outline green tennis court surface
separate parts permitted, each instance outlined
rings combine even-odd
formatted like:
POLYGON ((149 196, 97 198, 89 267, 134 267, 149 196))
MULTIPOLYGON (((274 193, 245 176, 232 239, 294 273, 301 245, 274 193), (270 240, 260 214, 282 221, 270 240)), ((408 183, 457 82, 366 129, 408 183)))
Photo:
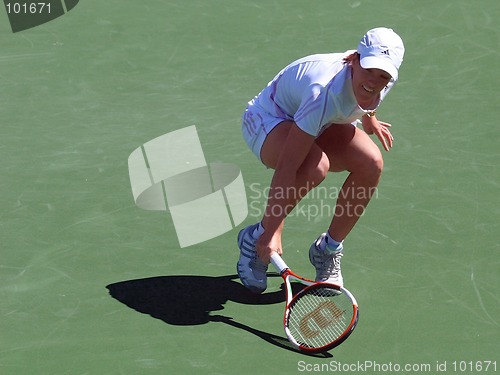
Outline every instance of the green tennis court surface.
MULTIPOLYGON (((385 373, 389 372, 471 374, 500 372, 499 224, 498 80, 500 4, 496 1, 269 1, 203 0, 173 1, 87 0, 52 22, 13 34, 5 11, 0 11, 0 154, 2 163, 0 181, 0 374, 208 374, 385 373), (263 201, 260 191, 270 182, 271 172, 260 166, 239 135, 240 116, 245 104, 286 64, 307 54, 354 49, 365 30, 379 26, 393 27, 405 41, 406 53, 399 81, 379 111, 379 118, 393 124, 394 148, 385 155, 385 171, 376 197, 346 243, 343 271, 347 286, 355 295, 360 306, 360 323, 350 338, 326 356, 306 356, 291 349, 282 330, 283 297, 280 277, 270 277, 268 293, 257 299, 247 295, 235 275, 237 230, 257 220, 263 201), (130 152, 153 138, 195 124, 207 161, 235 164, 241 169, 248 197, 249 215, 237 228, 201 244, 180 248, 170 213, 142 210, 134 205, 127 163, 130 152)), ((288 219, 284 235, 285 259, 296 272, 311 278, 314 272, 307 259, 308 246, 328 225, 327 197, 312 196, 288 219)), ((323 182, 332 189, 341 185, 346 174, 339 174, 323 182)))

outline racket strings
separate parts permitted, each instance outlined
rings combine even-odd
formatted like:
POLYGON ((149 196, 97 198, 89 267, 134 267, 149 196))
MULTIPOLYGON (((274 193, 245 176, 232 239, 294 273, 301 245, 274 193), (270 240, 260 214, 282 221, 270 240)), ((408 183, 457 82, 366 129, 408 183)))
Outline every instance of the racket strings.
POLYGON ((299 345, 310 348, 317 348, 325 346, 334 342, 344 335, 349 328, 353 317, 353 304, 349 297, 335 289, 327 287, 312 289, 300 295, 290 306, 288 315, 287 324, 289 333, 299 345))

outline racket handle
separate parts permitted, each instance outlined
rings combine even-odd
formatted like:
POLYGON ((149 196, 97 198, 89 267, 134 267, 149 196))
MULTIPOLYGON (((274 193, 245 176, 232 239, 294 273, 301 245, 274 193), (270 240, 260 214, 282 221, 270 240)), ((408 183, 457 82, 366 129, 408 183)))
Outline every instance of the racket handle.
POLYGON ((284 272, 286 269, 290 269, 289 268, 279 254, 275 252, 273 252, 271 256, 271 262, 276 269, 280 274, 284 272))

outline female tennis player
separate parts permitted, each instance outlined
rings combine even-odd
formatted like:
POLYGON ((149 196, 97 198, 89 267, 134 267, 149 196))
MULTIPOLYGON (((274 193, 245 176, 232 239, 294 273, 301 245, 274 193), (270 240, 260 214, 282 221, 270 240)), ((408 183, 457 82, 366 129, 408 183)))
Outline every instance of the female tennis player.
POLYGON ((375 134, 385 150, 389 151, 393 144, 393 137, 389 129, 391 125, 378 120, 375 114, 381 102, 396 82, 404 54, 404 46, 400 37, 392 29, 380 27, 370 30, 363 36, 356 50, 350 50, 346 52, 314 55, 297 60, 281 70, 260 94, 249 102, 243 116, 242 127, 243 137, 252 151, 266 167, 274 169, 266 209, 261 222, 244 228, 237 236, 240 255, 237 265, 238 274, 243 284, 249 289, 257 293, 263 292, 267 286, 266 273, 272 252, 282 253, 282 232, 285 218, 305 195, 324 180, 328 172, 349 171, 348 175, 338 195, 333 217, 327 231, 319 236, 310 247, 309 258, 316 271, 316 281, 325 281, 342 285, 341 261, 344 240, 354 227, 376 190, 383 167, 383 158, 379 149, 367 134, 375 134), (356 127, 361 121, 362 129, 356 127))

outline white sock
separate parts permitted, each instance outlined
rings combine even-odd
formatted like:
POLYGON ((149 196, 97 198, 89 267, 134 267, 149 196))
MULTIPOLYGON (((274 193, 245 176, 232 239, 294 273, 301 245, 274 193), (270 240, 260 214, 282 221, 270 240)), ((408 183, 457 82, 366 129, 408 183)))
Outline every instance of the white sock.
POLYGON ((334 252, 339 251, 343 249, 343 241, 337 241, 331 237, 331 235, 327 232, 325 237, 321 244, 320 243, 320 248, 323 250, 327 250, 331 252, 334 252))
POLYGON ((261 222, 259 222, 259 224, 254 230, 252 234, 252 238, 253 237, 256 239, 260 237, 264 232, 265 231, 263 226, 261 222))

